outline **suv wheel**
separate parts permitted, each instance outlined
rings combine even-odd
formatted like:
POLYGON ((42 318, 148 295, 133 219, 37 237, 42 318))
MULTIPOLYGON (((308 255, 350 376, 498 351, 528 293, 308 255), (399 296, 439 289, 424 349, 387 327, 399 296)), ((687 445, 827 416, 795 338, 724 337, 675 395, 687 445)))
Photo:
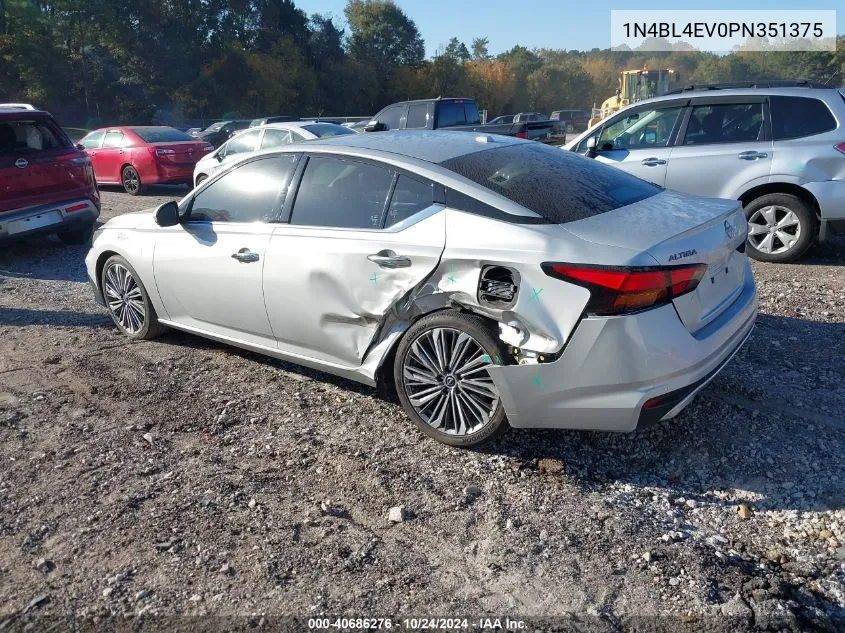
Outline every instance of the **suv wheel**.
POLYGON ((445 444, 458 447, 476 446, 491 439, 508 427, 499 393, 487 371, 493 359, 504 358, 504 346, 493 334, 484 320, 476 316, 447 310, 424 317, 411 327, 401 341, 397 350, 394 368, 394 380, 400 401, 415 424, 423 433, 445 444))
POLYGON ((814 242, 818 231, 818 224, 814 211, 803 199, 791 194, 776 193, 764 195, 751 201, 745 208, 748 225, 747 251, 749 256, 760 261, 782 263, 794 261, 802 255, 814 242))
POLYGON ((130 165, 126 165, 121 172, 121 182, 126 192, 133 196, 140 195, 143 191, 143 185, 140 177, 136 169, 130 165))

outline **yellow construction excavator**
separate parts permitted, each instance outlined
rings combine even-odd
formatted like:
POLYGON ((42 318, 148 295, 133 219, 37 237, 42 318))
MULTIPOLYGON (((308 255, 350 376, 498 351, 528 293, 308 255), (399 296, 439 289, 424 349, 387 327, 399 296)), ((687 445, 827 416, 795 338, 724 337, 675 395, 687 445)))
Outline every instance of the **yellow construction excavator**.
POLYGON ((673 69, 662 69, 651 72, 645 64, 641 70, 628 70, 620 72, 619 83, 616 94, 603 102, 600 109, 594 107, 589 126, 591 127, 620 109, 641 100, 666 94, 674 87, 679 80, 678 74, 673 69))

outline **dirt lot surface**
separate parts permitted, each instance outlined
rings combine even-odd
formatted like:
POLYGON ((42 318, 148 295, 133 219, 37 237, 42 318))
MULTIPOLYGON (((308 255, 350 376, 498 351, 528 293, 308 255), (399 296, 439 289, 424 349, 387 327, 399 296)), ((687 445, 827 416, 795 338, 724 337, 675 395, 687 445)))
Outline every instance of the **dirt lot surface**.
MULTIPOLYGON (((362 617, 459 616, 523 617, 560 616, 531 630, 724 630, 845 631, 845 246, 816 248, 798 265, 755 264, 761 312, 753 338, 723 373, 675 420, 629 435, 565 432, 513 431, 480 453, 446 448, 418 434, 398 406, 368 388, 179 333, 133 344, 119 334, 84 282, 84 251, 45 237, 2 247, 0 256, 0 630, 71 630, 64 617, 103 626, 123 621, 237 625, 270 631, 276 616, 352 615, 362 617), (388 521, 389 509, 403 505, 402 522, 388 521)), ((103 218, 152 206, 186 191, 158 189, 140 199, 106 190, 103 218)))

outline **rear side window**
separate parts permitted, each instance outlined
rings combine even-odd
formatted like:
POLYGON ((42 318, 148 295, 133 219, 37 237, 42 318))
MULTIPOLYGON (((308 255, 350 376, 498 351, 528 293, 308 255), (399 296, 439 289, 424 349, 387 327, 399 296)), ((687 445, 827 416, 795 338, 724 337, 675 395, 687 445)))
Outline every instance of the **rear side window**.
POLYGON ((425 183, 401 174, 398 178, 390 204, 385 225, 387 227, 394 225, 433 205, 433 189, 431 184, 425 183))
POLYGON ((731 104, 717 104, 694 107, 688 122, 684 138, 684 145, 693 145, 744 142, 758 140, 763 121, 763 103, 759 103, 731 104))
POLYGON ((189 220, 204 222, 269 222, 275 219, 277 204, 283 203, 284 194, 296 163, 296 154, 288 154, 253 161, 232 170, 202 190, 195 196, 191 208, 189 220))
POLYGON ((773 140, 781 140, 804 137, 831 131, 837 127, 837 123, 833 115, 825 103, 818 99, 803 97, 770 96, 773 140))
POLYGON ((119 131, 111 131, 106 133, 103 141, 102 148, 116 148, 121 146, 123 141, 123 133, 119 131))
POLYGON ((51 126, 47 120, 15 120, 0 124, 0 154, 17 153, 23 153, 31 151, 62 149, 68 147, 67 143, 59 132, 51 126))
POLYGON ((437 125, 440 128, 461 125, 472 125, 481 123, 477 107, 474 102, 460 101, 442 101, 439 105, 439 109, 437 125))
POLYGON ((419 104, 410 104, 406 125, 406 129, 417 129, 426 128, 428 123, 428 104, 424 103, 419 104))
MULTIPOLYGON (((450 159, 441 163, 442 166, 536 213, 551 222, 564 223, 591 217, 647 198, 661 192, 660 188, 617 169, 560 149, 537 143, 520 143, 501 148, 483 150, 450 159)), ((514 223, 520 219, 514 216, 514 223)))
POLYGON ((368 229, 380 229, 383 215, 393 176, 390 170, 375 165, 331 157, 310 157, 301 181, 292 212, 291 224, 313 226, 368 229))

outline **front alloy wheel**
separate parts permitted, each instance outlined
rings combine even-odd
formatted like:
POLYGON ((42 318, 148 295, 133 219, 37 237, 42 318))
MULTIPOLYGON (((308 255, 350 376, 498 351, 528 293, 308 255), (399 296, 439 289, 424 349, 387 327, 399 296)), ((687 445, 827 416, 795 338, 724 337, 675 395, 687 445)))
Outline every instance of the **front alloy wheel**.
POLYGON ((131 338, 147 340, 156 337, 167 329, 159 322, 154 308, 136 272, 124 258, 118 255, 113 255, 104 263, 101 275, 101 285, 103 296, 111 317, 120 330, 131 338))

